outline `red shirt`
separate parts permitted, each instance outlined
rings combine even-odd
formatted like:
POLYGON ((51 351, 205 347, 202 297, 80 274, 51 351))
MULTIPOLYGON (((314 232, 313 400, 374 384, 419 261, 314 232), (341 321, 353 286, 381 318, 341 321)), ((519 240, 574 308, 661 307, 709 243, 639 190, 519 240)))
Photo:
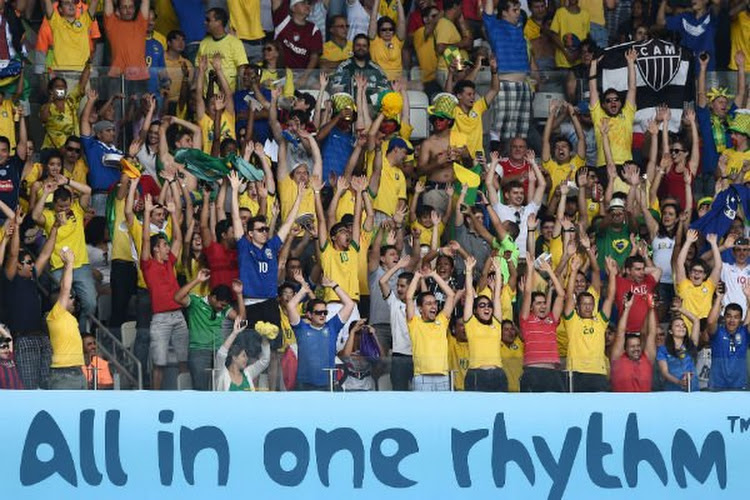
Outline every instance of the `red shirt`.
POLYGON ((295 24, 289 14, 287 4, 283 2, 280 7, 272 13, 273 21, 275 27, 274 38, 279 41, 282 47, 284 61, 287 67, 294 69, 302 69, 307 67, 313 53, 322 53, 323 44, 321 33, 314 23, 308 21, 302 26, 295 24))
POLYGON ((557 336, 556 332, 560 319, 556 319, 550 314, 543 318, 539 318, 532 313, 525 319, 521 319, 520 324, 524 345, 524 365, 547 363, 559 364, 560 360, 557 345, 557 336))
POLYGON ((236 249, 227 249, 221 244, 214 241, 202 251, 206 257, 209 268, 211 272, 210 281, 210 286, 212 289, 219 285, 223 284, 231 287, 232 281, 239 278, 239 270, 236 249))
POLYGON ((148 288, 152 305, 152 311, 154 314, 164 312, 176 311, 181 309, 181 305, 174 300, 174 295, 180 288, 177 280, 174 266, 177 260, 175 256, 170 252, 167 262, 160 263, 155 259, 141 260, 141 267, 144 279, 148 288))
MULTIPOLYGON (((412 34, 418 29, 424 25, 422 17, 421 10, 418 6, 407 16, 407 33, 412 34)), ((436 0, 435 5, 439 11, 443 11, 442 0, 436 0)))
POLYGON ((651 392, 652 388, 653 372, 653 363, 644 352, 638 361, 633 361, 624 352, 621 357, 613 362, 611 369, 611 386, 613 392, 651 392))
POLYGON ((499 164, 502 169, 503 174, 503 178, 510 176, 515 176, 521 174, 525 174, 524 178, 521 181, 523 185, 525 196, 528 191, 528 186, 529 182, 528 177, 528 173, 530 170, 530 164, 524 160, 522 164, 519 166, 514 165, 509 158, 500 158, 499 164))
POLYGON ((647 274, 641 283, 636 284, 633 280, 619 276, 616 279, 616 296, 615 298, 619 314, 623 311, 623 305, 625 293, 632 292, 634 296, 633 303, 630 310, 628 320, 626 327, 626 332, 640 332, 648 312, 648 304, 646 299, 648 295, 653 293, 657 284, 653 276, 647 274))

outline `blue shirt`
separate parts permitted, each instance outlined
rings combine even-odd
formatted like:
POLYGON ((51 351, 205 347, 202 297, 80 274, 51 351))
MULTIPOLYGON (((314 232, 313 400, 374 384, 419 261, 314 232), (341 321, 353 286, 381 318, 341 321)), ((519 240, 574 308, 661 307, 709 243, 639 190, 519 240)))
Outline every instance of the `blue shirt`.
POLYGON ((204 0, 181 0, 171 2, 180 23, 180 29, 185 33, 186 39, 186 43, 200 42, 206 34, 206 30, 204 22, 206 10, 204 4, 204 0))
POLYGON ((314 327, 305 321, 301 321, 292 327, 296 337, 298 348, 298 357, 297 380, 304 383, 326 388, 329 383, 329 375, 325 368, 333 368, 336 352, 336 345, 338 334, 343 327, 343 323, 337 314, 327 321, 323 327, 319 329, 314 327))
POLYGON ((339 177, 343 176, 349 159, 354 149, 354 135, 349 131, 344 131, 335 125, 323 142, 322 147, 322 157, 326 159, 323 164, 323 178, 327 184, 330 173, 333 172, 339 177))
POLYGON ((491 46, 496 59, 499 73, 528 73, 530 70, 527 48, 527 42, 523 34, 523 29, 522 25, 514 25, 506 21, 483 13, 483 20, 491 46))
MULTIPOLYGON (((695 110, 697 123, 701 140, 701 172, 705 174, 711 174, 715 173, 718 163, 720 155, 717 149, 713 134, 711 122, 711 112, 709 106, 703 107, 696 106, 695 110)), ((732 144, 730 133, 726 129, 725 136, 725 145, 730 148, 732 144)), ((737 108, 736 104, 732 102, 728 113, 728 117, 733 116, 737 108)))
MULTIPOLYGON (((657 362, 662 360, 667 362, 668 372, 673 376, 681 380, 686 373, 691 373, 691 391, 699 392, 699 385, 697 373, 693 357, 684 349, 677 350, 676 355, 670 354, 664 345, 658 347, 656 356, 657 362)), ((668 391, 684 391, 681 385, 675 384, 665 380, 663 386, 663 390, 668 391)))
POLYGON ((243 296, 250 298, 260 298, 265 299, 276 298, 278 294, 278 253, 283 243, 278 235, 270 239, 263 247, 259 248, 245 237, 241 237, 237 244, 237 252, 239 267, 239 277, 243 284, 243 296))
POLYGON ((698 20, 691 11, 672 16, 666 17, 666 27, 671 31, 678 32, 681 36, 681 45, 691 50, 694 54, 695 68, 699 67, 699 56, 701 52, 706 52, 711 56, 706 70, 711 71, 715 70, 715 63, 716 59, 714 42, 716 34, 717 18, 712 16, 710 10, 698 20))
POLYGON ((107 154, 123 154, 119 149, 114 146, 107 146, 93 136, 81 136, 81 141, 89 169, 89 184, 94 191, 105 191, 120 180, 120 172, 119 168, 106 167, 103 163, 103 157, 107 154))
POLYGON ((145 51, 146 57, 146 63, 149 70, 149 80, 148 91, 154 93, 158 93, 160 85, 159 84, 159 72, 163 70, 166 66, 165 60, 164 49, 163 45, 157 40, 153 38, 145 40, 146 47, 145 51))
POLYGON ((747 370, 746 363, 748 335, 747 327, 742 325, 731 335, 723 324, 711 338, 711 352, 712 356, 709 383, 709 389, 715 390, 728 389, 744 389, 747 382, 747 370))
MULTIPOLYGON (((11 210, 15 210, 18 203, 19 193, 21 182, 21 175, 24 166, 24 162, 16 154, 8 159, 4 165, 0 165, 0 201, 3 201, 11 210)), ((5 215, 0 212, 0 221, 5 220, 5 215)))

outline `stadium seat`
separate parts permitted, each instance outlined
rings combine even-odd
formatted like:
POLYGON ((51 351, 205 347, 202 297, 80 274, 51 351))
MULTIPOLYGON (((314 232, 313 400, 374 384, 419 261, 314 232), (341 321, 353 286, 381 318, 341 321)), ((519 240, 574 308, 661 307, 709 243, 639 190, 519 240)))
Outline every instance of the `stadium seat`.
POLYGON ((410 103, 410 120, 411 124, 414 128, 411 138, 417 140, 426 139, 429 135, 429 121, 427 111, 429 104, 429 100, 425 92, 408 90, 408 94, 410 103))
POLYGON ((135 341, 137 331, 136 328, 136 321, 130 321, 122 324, 121 329, 122 342, 124 346, 127 350, 132 351, 135 341))
POLYGON ((535 119, 545 121, 549 116, 549 102, 553 99, 564 100, 564 95, 560 93, 546 92, 540 92, 535 94, 532 106, 533 106, 532 112, 535 119))
POLYGON ((177 390, 192 390, 192 381, 190 373, 187 372, 178 374, 177 379, 177 390))

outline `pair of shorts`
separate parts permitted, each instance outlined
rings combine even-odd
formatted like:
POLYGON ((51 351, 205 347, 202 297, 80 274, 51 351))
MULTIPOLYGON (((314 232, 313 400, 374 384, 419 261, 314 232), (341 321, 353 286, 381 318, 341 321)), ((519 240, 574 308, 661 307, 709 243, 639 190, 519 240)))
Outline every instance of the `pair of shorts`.
POLYGON ((170 344, 175 353, 178 362, 181 363, 187 362, 188 358, 189 331, 184 317, 181 311, 171 311, 169 312, 156 313, 152 317, 150 327, 150 352, 152 363, 156 366, 162 367, 167 365, 169 348, 170 344))

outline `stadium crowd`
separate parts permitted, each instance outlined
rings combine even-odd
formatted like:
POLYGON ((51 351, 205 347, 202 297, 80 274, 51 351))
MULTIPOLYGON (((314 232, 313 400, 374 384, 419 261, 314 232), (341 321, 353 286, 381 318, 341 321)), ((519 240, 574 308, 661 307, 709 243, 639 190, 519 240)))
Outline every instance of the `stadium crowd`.
POLYGON ((175 370, 197 390, 376 390, 557 392, 745 390, 746 386, 750 287, 750 122, 744 73, 750 69, 750 2, 746 0, 564 0, 408 0, 143 0, 0 0, 0 321, 0 387, 8 389, 104 389, 116 387, 125 360, 104 356, 121 340, 142 365, 144 388, 163 389, 167 370, 175 370), (650 40, 691 51, 685 106, 639 106, 645 47, 650 40), (622 43, 621 90, 602 86, 602 52, 622 43), (417 92, 429 96, 429 131, 415 138, 410 99, 417 92), (539 109, 536 98, 554 74, 561 76, 562 92, 539 109), (735 92, 714 84, 718 70, 727 70, 735 92), (128 342, 125 325, 135 321, 135 338, 128 342))

